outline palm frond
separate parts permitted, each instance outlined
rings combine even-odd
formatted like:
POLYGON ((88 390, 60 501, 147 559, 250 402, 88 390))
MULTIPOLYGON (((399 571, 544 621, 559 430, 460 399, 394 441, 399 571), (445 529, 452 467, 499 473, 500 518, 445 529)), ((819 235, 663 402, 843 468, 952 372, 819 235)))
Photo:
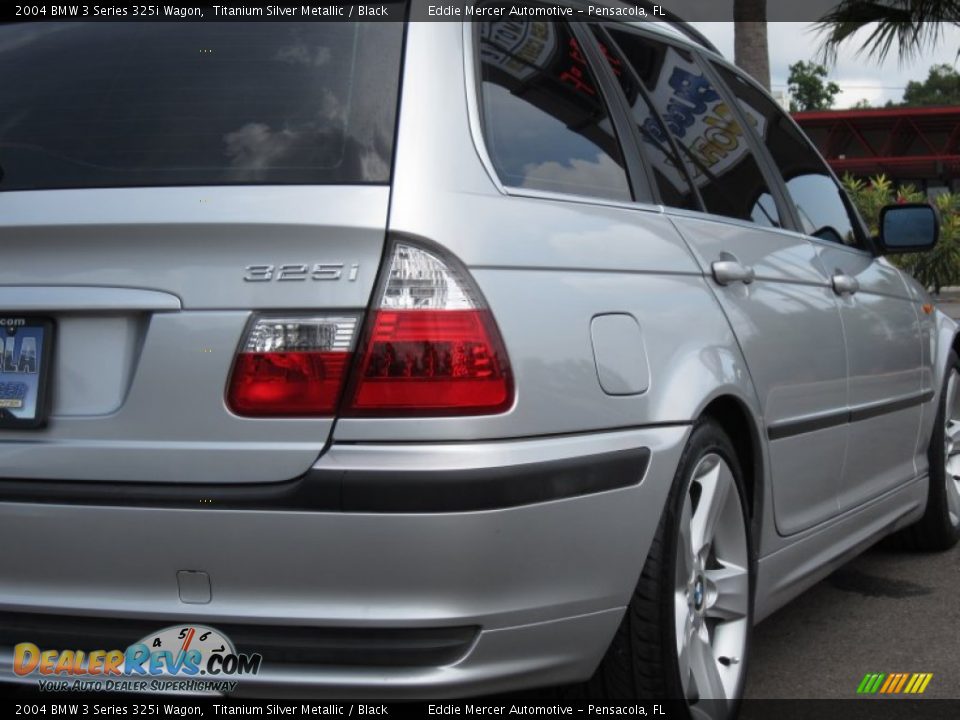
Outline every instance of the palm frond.
POLYGON ((922 50, 936 44, 941 38, 945 23, 960 24, 960 0, 844 0, 840 4, 821 18, 815 25, 816 31, 825 35, 820 50, 821 57, 828 63, 835 62, 838 47, 863 30, 869 31, 857 52, 882 62, 895 46, 901 62, 915 56, 922 50))

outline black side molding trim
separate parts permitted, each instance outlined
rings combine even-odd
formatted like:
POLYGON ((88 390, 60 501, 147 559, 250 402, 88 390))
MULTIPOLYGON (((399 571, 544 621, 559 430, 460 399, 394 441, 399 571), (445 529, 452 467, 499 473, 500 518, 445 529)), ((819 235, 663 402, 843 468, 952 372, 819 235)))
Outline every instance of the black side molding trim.
POLYGON ((814 418, 782 422, 768 426, 767 431, 769 440, 775 440, 811 432, 841 425, 853 423, 877 417, 924 404, 933 399, 934 395, 933 391, 927 391, 916 395, 878 404, 862 406, 814 418))
POLYGON ((805 419, 794 421, 786 421, 769 426, 767 431, 769 440, 775 440, 846 424, 849 422, 850 412, 846 410, 840 412, 809 419, 805 419))
POLYGON ((934 395, 934 391, 927 391, 927 392, 911 397, 901 399, 878 405, 863 406, 858 408, 851 409, 850 414, 850 423, 873 418, 895 412, 926 403, 933 399, 934 395))
POLYGON ((313 469, 297 479, 280 483, 195 485, 168 483, 137 483, 0 479, 0 502, 183 509, 360 512, 377 513, 460 512, 506 508, 574 497, 637 485, 646 473, 651 451, 645 447, 521 465, 470 469, 399 471, 385 470, 313 469))
POLYGON ((456 512, 505 508, 579 496, 637 485, 643 477, 649 462, 650 450, 640 448, 531 464, 466 470, 385 472, 381 471, 344 471, 342 485, 344 510, 350 512, 456 512))

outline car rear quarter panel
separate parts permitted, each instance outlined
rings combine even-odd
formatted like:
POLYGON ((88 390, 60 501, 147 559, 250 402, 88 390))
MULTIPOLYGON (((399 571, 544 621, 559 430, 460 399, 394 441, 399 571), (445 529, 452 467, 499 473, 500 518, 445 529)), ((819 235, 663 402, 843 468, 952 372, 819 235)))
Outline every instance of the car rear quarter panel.
POLYGON ((475 144, 476 116, 471 117, 471 64, 437 63, 437 58, 463 57, 469 35, 456 23, 412 23, 409 29, 389 226, 391 235, 437 243, 460 259, 468 268, 487 300, 503 336, 515 378, 516 402, 506 414, 486 417, 427 419, 340 419, 335 430, 334 441, 466 440, 584 432, 623 427, 691 422, 714 395, 736 394, 754 411, 756 399, 736 341, 700 270, 679 235, 657 207, 551 198, 524 191, 503 192, 487 169, 475 144), (591 343, 590 324, 595 315, 627 312, 638 320, 649 362, 650 388, 636 395, 606 395, 600 386, 591 343))

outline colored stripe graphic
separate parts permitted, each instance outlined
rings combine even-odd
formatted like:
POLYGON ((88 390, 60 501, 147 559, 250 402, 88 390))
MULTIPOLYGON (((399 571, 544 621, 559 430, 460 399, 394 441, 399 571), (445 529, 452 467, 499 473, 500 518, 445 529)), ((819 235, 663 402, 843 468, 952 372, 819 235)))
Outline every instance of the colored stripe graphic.
POLYGON ((864 677, 857 689, 857 694, 872 694, 876 692, 885 676, 883 673, 867 673, 864 677))
POLYGON ((899 674, 890 674, 887 678, 880 689, 879 693, 886 693, 891 692, 891 688, 896 685, 899 679, 899 674))
POLYGON ((867 673, 857 687, 857 694, 923 694, 933 677, 933 673, 867 673))
POLYGON ((902 673, 901 678, 896 688, 895 692, 897 693, 901 692, 902 689, 906 682, 908 677, 906 673, 902 673))

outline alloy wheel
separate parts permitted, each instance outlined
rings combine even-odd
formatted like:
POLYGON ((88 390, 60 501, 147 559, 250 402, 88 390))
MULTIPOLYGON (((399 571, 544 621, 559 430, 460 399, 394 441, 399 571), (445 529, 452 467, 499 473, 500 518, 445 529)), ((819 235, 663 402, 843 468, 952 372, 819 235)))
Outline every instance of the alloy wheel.
POLYGON ((956 527, 960 524, 960 373, 957 369, 953 368, 950 373, 946 390, 946 396, 944 406, 944 452, 946 493, 947 505, 951 526, 956 527))
POLYGON ((711 453, 704 456, 696 466, 684 497, 680 518, 675 567, 675 629, 681 686, 694 717, 725 717, 741 683, 747 642, 750 582, 746 523, 734 475, 729 465, 719 454, 711 453))

